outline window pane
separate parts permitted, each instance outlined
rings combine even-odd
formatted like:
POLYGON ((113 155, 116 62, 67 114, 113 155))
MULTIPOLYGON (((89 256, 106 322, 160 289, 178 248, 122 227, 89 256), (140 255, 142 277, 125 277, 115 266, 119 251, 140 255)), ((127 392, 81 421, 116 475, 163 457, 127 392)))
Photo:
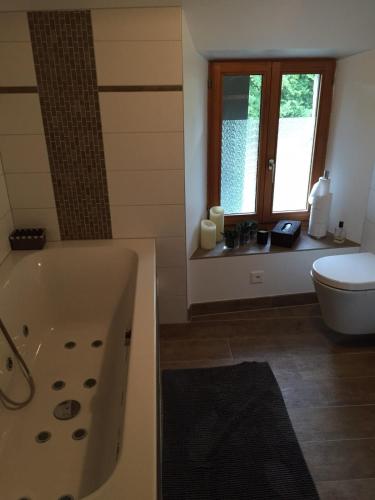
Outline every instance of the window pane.
POLYGON ((296 211, 307 210, 307 200, 312 161, 313 148, 317 115, 318 99, 320 87, 320 74, 283 74, 282 79, 276 165, 273 200, 273 212, 296 211))
POLYGON ((256 209, 256 191, 258 160, 259 138, 261 99, 262 75, 244 75, 238 76, 224 75, 223 80, 222 134, 221 165, 221 204, 226 214, 243 213, 254 213, 256 209))

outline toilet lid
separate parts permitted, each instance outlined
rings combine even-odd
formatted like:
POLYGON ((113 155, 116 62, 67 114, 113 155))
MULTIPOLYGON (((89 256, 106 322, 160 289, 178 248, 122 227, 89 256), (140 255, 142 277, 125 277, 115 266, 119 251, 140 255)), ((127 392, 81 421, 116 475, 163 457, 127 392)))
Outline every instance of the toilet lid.
POLYGON ((337 255, 320 258, 313 263, 312 270, 313 277, 318 281, 329 286, 344 290, 364 290, 375 289, 375 255, 371 253, 355 253, 353 254, 337 255))

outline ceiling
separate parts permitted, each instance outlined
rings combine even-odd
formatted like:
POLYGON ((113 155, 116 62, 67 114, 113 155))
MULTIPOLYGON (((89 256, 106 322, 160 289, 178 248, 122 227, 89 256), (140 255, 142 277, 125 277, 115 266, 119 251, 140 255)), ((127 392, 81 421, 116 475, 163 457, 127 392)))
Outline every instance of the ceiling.
POLYGON ((375 0, 369 0, 0 0, 0 11, 91 8, 165 6, 182 5, 196 49, 207 58, 260 57, 306 57, 321 56, 343 57, 375 48, 375 0))

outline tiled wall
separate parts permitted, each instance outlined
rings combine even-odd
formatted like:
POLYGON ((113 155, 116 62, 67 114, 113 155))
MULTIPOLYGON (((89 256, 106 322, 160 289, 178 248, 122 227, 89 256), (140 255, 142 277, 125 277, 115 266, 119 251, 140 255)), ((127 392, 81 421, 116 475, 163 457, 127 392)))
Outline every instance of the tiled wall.
POLYGON ((10 205, 7 190, 7 188, 3 172, 3 168, 0 160, 0 263, 2 262, 9 252, 8 236, 13 228, 13 223, 10 205))
POLYGON ((29 25, 44 127, 50 163, 60 230, 62 239, 96 239, 111 238, 111 227, 99 105, 90 11, 42 11, 28 13, 29 25))
POLYGON ((0 63, 1 87, 17 87, 21 93, 0 93, 0 150, 9 196, 15 226, 21 227, 34 226, 46 226, 49 240, 60 240, 60 235, 52 184, 39 98, 36 92, 36 79, 29 31, 26 13, 1 13, 0 18, 0 63))
POLYGON ((161 322, 186 320, 186 272, 185 249, 184 193, 183 124, 182 63, 181 30, 180 8, 150 8, 146 9, 97 10, 92 12, 95 53, 99 88, 117 86, 116 92, 100 91, 100 102, 113 234, 114 238, 133 238, 154 237, 157 241, 157 256, 159 291, 159 302, 161 322), (171 86, 179 90, 170 91, 171 86))
MULTIPOLYGON (((113 238, 156 238, 160 321, 165 322, 184 321, 186 317, 186 276, 184 186, 183 118, 181 13, 179 8, 97 9, 91 12, 105 162, 105 168, 113 238)), ((49 145, 50 162, 47 154, 45 128, 48 142, 51 138, 46 128, 45 106, 41 113, 26 13, 0 14, 0 126, 0 147, 16 226, 41 225, 47 226, 49 239, 59 239, 61 228, 65 238, 65 229, 58 225, 53 182, 57 191, 56 174, 60 172, 58 163, 51 161, 51 149, 49 145), (21 93, 5 93, 5 87, 17 87, 21 93)), ((40 98, 43 87, 39 68, 38 78, 40 98)), ((33 36, 34 54, 36 41, 33 36)))

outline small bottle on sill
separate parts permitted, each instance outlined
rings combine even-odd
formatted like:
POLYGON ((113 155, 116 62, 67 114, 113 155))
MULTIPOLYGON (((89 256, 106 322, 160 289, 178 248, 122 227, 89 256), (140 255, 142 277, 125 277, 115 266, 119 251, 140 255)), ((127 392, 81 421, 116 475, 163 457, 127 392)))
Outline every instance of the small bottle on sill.
POLYGON ((340 221, 338 226, 335 228, 334 233, 334 243, 340 244, 344 243, 346 236, 346 232, 344 228, 344 222, 342 221, 340 221))

